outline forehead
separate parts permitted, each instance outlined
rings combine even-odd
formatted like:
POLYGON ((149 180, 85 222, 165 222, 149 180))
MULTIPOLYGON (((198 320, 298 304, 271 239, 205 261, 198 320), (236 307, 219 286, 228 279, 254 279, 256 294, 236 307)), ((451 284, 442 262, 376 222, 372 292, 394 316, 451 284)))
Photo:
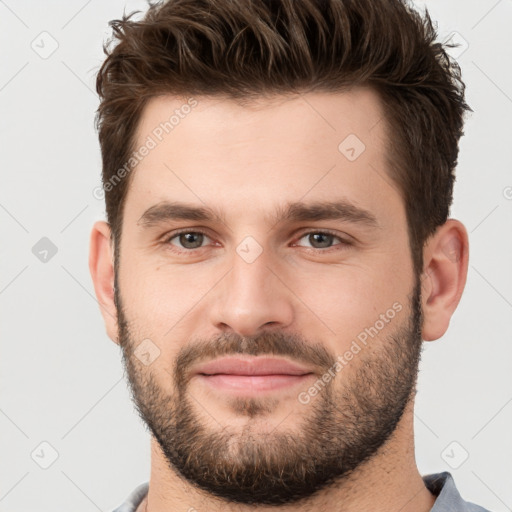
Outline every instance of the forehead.
POLYGON ((245 215, 249 207, 260 210, 299 200, 331 200, 346 198, 361 206, 372 206, 378 216, 378 209, 401 201, 396 185, 389 177, 386 149, 387 127, 378 95, 371 88, 358 88, 342 93, 309 93, 291 96, 274 96, 240 104, 233 100, 217 97, 178 97, 167 95, 151 99, 143 111, 136 134, 135 150, 140 153, 144 145, 148 148, 135 166, 126 201, 130 208, 140 213, 153 204, 170 199, 229 209, 236 215, 245 215))
POLYGON ((207 139, 212 136, 223 136, 227 140, 217 139, 218 145, 231 145, 235 142, 248 142, 247 137, 252 135, 262 137, 267 130, 268 135, 279 134, 278 138, 272 137, 276 144, 292 141, 300 137, 313 143, 326 136, 329 131, 333 139, 341 138, 346 131, 367 140, 372 131, 374 136, 383 135, 385 125, 380 123, 385 117, 377 94, 371 87, 359 87, 344 92, 334 93, 322 92, 271 96, 239 100, 221 97, 192 97, 164 95, 150 99, 143 110, 136 134, 137 146, 143 145, 145 137, 151 136, 159 143, 174 139, 177 145, 181 135, 186 137, 193 131, 195 137, 207 139), (279 131, 283 124, 287 126, 286 132, 279 131), (378 124, 380 129, 374 130, 378 124), (172 133, 174 137, 167 137, 172 133))

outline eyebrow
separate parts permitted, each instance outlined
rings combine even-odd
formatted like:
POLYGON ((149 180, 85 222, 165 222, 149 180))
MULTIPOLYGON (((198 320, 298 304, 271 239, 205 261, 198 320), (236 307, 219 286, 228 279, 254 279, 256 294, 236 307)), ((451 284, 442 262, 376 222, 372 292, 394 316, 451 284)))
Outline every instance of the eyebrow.
MULTIPOLYGON (((288 203, 277 208, 276 212, 265 218, 273 225, 283 222, 299 222, 310 221, 339 220, 374 228, 380 227, 374 214, 345 200, 338 201, 305 203, 299 202, 288 203)), ((225 218, 220 211, 208 207, 196 206, 180 202, 163 201, 148 208, 139 219, 137 224, 147 228, 154 226, 167 221, 178 220, 184 220, 204 222, 220 221, 225 224, 225 218)))

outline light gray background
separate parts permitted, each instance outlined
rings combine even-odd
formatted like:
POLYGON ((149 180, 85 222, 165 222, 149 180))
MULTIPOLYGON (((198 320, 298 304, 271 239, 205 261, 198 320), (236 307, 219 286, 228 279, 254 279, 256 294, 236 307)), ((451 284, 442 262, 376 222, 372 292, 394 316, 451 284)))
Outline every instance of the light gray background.
MULTIPOLYGON (((88 269, 88 242, 92 222, 103 217, 103 203, 93 196, 93 189, 100 184, 100 155, 93 121, 98 102, 94 89, 94 76, 103 59, 102 43, 108 33, 108 21, 146 5, 141 1, 43 1, 0 0, 0 102, 1 157, 0 222, 2 233, 0 287, 1 357, 0 446, 1 452, 0 511, 108 511, 118 505, 136 485, 149 479, 149 435, 134 411, 123 375, 119 348, 106 337, 88 269), (36 245, 45 236, 56 246, 57 254, 39 252, 42 246, 36 245)), ((466 290, 445 337, 426 344, 420 371, 415 423, 418 465, 422 474, 450 470, 464 498, 498 512, 512 509, 512 422, 512 169, 512 67, 512 0, 435 0, 426 2, 433 18, 439 22, 440 40, 457 31, 455 38, 469 46, 458 57, 467 87, 467 100, 475 112, 468 120, 461 148, 452 216, 464 221, 470 235, 470 266, 466 290)))

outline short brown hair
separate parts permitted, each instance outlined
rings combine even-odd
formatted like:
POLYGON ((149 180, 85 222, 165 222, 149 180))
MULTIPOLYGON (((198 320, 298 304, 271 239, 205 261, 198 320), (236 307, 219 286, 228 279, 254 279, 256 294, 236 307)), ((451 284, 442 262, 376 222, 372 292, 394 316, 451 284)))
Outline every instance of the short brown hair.
POLYGON ((464 112, 470 109, 464 99, 465 86, 461 79, 459 66, 448 55, 443 44, 435 41, 437 35, 427 10, 421 15, 404 0, 170 0, 151 4, 141 21, 132 19, 136 12, 110 22, 114 35, 103 48, 107 56, 98 73, 96 87, 101 100, 96 119, 102 156, 102 173, 107 215, 116 249, 120 243, 123 209, 130 176, 107 190, 105 186, 116 172, 125 165, 134 149, 137 127, 144 107, 150 98, 161 94, 218 96, 245 101, 267 95, 313 92, 341 92, 357 85, 370 86, 377 92, 384 108, 388 130, 388 160, 391 179, 396 183, 405 203, 411 251, 416 272, 421 272, 423 245, 436 228, 447 220, 452 199, 459 140, 462 134, 464 112))

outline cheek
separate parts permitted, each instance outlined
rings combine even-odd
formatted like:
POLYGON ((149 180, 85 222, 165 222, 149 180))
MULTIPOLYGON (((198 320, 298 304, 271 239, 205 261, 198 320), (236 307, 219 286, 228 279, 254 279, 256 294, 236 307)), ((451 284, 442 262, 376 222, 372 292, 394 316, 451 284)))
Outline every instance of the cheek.
POLYGON ((135 258, 131 261, 124 261, 123 274, 120 278, 123 296, 123 304, 130 319, 142 330, 158 339, 166 339, 178 335, 193 316, 201 300, 213 287, 219 278, 217 270, 199 265, 169 265, 164 260, 135 258))
MULTIPOLYGON (((372 263, 360 264, 349 264, 312 267, 307 270, 295 268, 289 275, 292 280, 290 287, 309 311, 304 310, 303 318, 298 317, 298 326, 312 334, 324 331, 328 337, 336 339, 336 347, 332 348, 337 352, 343 351, 359 334, 372 327, 378 322, 377 327, 385 335, 391 327, 401 323, 408 306, 408 296, 413 281, 411 265, 402 253, 400 261, 396 255, 381 253, 373 258, 372 263), (384 315, 384 325, 382 321, 381 315, 384 315)), ((303 308, 299 303, 298 307, 302 312, 303 308)))
MULTIPOLYGON (((371 326, 397 302, 404 311, 407 307, 407 296, 412 285, 412 272, 407 252, 388 247, 367 254, 359 259, 355 258, 336 264, 326 264, 298 259, 270 264, 287 286, 276 280, 274 286, 282 287, 278 293, 286 298, 294 309, 295 323, 292 327, 311 339, 318 337, 337 340, 333 350, 339 351, 360 333, 371 326)), ((196 333, 210 331, 211 327, 208 323, 209 309, 213 307, 212 301, 222 286, 219 281, 229 268, 225 261, 172 265, 163 258, 135 257, 133 250, 131 258, 124 258, 120 278, 124 306, 128 316, 144 336, 164 341, 165 349, 177 351, 177 344, 196 333)))

